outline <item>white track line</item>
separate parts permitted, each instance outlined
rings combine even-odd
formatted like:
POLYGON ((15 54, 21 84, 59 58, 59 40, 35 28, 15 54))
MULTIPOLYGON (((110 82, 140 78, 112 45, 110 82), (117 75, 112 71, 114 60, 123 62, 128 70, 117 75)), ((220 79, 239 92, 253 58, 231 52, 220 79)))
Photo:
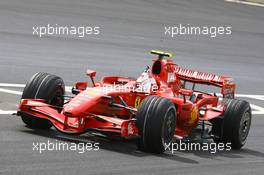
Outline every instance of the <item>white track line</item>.
MULTIPOLYGON (((251 98, 255 99, 264 100, 264 95, 260 95, 244 94, 237 94, 234 96, 239 97, 251 98)), ((0 83, 0 87, 11 87, 20 88, 24 88, 25 86, 25 84, 18 84, 4 83, 0 83)), ((72 86, 66 86, 65 88, 67 92, 71 92, 71 90, 72 86)), ((11 94, 12 94, 12 90, 8 90, 11 94)), ((217 93, 218 96, 219 94, 219 96, 222 94, 217 93)), ((13 94, 16 94, 15 90, 13 94)), ((21 94, 23 93, 21 92, 20 92, 21 94)), ((6 88, 5 90, 7 90, 6 88)), ((17 92, 19 92, 18 90, 17 92)), ((7 91, 6 93, 8 93, 7 91)), ((3 88, 0 88, 1 89, 3 88)))
POLYGON ((13 90, 6 89, 0 88, 0 92, 9 93, 9 94, 22 95, 22 92, 13 90))
POLYGON ((0 114, 13 114, 17 112, 17 111, 14 110, 4 111, 0 109, 0 114))
MULTIPOLYGON (((4 83, 0 83, 0 87, 9 87, 20 88, 24 88, 25 86, 25 84, 16 84, 4 83)), ((5 92, 7 93, 21 95, 22 93, 22 92, 11 90, 0 88, 0 92, 5 92)), ((65 89, 67 92, 71 92, 72 86, 66 86, 65 89)))
POLYGON ((263 112, 264 115, 264 108, 253 104, 250 104, 251 108, 256 110, 259 111, 263 112))
POLYGON ((244 1, 240 0, 224 0, 227 2, 237 3, 242 4, 256 6, 260 7, 264 7, 264 4, 253 2, 246 1, 242 0, 244 1))
MULTIPOLYGON (((235 94, 235 97, 249 98, 261 100, 264 100, 264 95, 259 95, 245 94, 235 94)), ((216 95, 221 97, 223 95, 220 93, 216 93, 216 95)))
POLYGON ((12 110, 4 111, 0 110, 0 115, 11 115, 17 112, 18 111, 12 110))
POLYGON ((252 114, 256 114, 261 115, 259 114, 264 114, 264 108, 253 104, 250 104, 252 110, 252 114))
POLYGON ((252 114, 255 115, 263 115, 264 113, 263 111, 252 111, 252 114))
POLYGON ((66 92, 72 92, 72 86, 66 86, 65 89, 66 92))
MULTIPOLYGON (((264 101, 264 95, 260 95, 242 94, 237 94, 234 96, 239 97, 250 98, 264 101)), ((253 104, 250 104, 252 109, 254 109, 254 111, 252 111, 252 114, 264 114, 264 108, 253 104)), ((4 83, 0 83, 0 87, 13 87, 22 88, 26 86, 23 84, 14 84, 4 83)), ((0 92, 9 93, 9 94, 22 95, 22 92, 20 91, 11 90, 3 88, 0 88, 0 92)), ((0 114, 12 114, 16 112, 17 111, 6 111, 0 110, 0 114)), ((71 86, 66 86, 65 88, 67 92, 71 92, 71 86)))
POLYGON ((0 83, 0 87, 16 87, 21 88, 25 87, 25 84, 16 84, 4 83, 0 83))

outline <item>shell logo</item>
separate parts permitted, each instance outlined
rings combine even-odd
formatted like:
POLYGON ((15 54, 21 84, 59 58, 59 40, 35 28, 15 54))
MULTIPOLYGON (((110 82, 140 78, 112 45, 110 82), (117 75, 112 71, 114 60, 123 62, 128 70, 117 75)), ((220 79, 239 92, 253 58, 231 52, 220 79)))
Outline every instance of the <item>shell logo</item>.
POLYGON ((137 96, 135 100, 135 108, 138 108, 140 104, 141 100, 141 97, 139 96, 137 96))
POLYGON ((190 115, 190 117, 189 124, 192 124, 197 120, 198 116, 198 109, 195 105, 195 108, 194 106, 190 115))

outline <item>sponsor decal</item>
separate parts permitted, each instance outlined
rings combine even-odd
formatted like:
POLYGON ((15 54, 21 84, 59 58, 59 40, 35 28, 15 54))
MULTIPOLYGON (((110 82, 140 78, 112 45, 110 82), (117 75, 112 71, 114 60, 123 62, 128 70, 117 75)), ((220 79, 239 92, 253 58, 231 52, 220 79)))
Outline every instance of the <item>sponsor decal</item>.
POLYGON ((140 104, 141 100, 141 97, 139 96, 137 96, 135 100, 135 108, 138 108, 140 104))
POLYGON ((192 110, 190 117, 189 123, 192 124, 196 121, 198 114, 198 108, 195 106, 192 110))

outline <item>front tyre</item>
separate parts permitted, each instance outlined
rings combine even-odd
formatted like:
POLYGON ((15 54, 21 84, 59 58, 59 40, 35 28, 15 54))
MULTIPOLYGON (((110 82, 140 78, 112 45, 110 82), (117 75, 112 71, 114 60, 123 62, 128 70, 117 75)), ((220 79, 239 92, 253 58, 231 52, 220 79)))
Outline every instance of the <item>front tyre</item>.
POLYGON ((175 132, 176 124, 176 112, 175 105, 169 100, 165 98, 156 96, 147 96, 143 101, 140 106, 136 116, 137 122, 136 122, 140 137, 137 143, 139 150, 146 152, 159 153, 163 153, 165 150, 165 146, 171 143, 175 132))
MULTIPOLYGON (((23 92, 21 99, 44 99, 47 103, 55 106, 62 107, 64 103, 64 98, 63 96, 65 92, 65 86, 63 81, 60 77, 46 73, 39 72, 32 76, 31 78, 26 85, 23 92)), ((52 127, 52 123, 49 120, 35 117, 28 114, 21 113, 21 118, 24 123, 31 128, 38 129, 48 129, 52 127)))

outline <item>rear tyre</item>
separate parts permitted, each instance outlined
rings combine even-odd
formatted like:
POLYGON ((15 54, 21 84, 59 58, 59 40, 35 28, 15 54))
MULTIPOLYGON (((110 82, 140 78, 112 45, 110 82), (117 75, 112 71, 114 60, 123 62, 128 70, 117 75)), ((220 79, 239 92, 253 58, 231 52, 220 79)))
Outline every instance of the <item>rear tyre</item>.
POLYGON ((165 151, 165 147, 171 143, 175 132, 176 124, 176 112, 175 105, 169 100, 165 98, 156 96, 147 96, 143 101, 140 106, 136 116, 137 120, 136 124, 139 132, 140 138, 137 143, 138 149, 145 152, 158 153, 162 153, 165 151))
POLYGON ((224 114, 223 119, 216 119, 212 121, 213 126, 212 129, 212 134, 218 137, 213 140, 218 143, 220 142, 225 143, 231 143, 232 150, 233 149, 239 149, 244 146, 245 143, 250 129, 251 123, 251 119, 252 117, 250 105, 247 101, 241 100, 232 99, 228 99, 226 102, 226 109, 224 114))
MULTIPOLYGON (((63 81, 60 77, 46 73, 39 72, 32 76, 31 78, 26 85, 23 92, 21 99, 43 99, 47 102, 46 103, 60 107, 62 107, 64 103, 64 98, 63 96, 65 92, 65 86, 63 81)), ((47 119, 43 119, 32 116, 31 115, 22 113, 21 116, 22 120, 25 124, 31 128, 38 129, 49 129, 52 127, 52 123, 48 120, 47 119)))

